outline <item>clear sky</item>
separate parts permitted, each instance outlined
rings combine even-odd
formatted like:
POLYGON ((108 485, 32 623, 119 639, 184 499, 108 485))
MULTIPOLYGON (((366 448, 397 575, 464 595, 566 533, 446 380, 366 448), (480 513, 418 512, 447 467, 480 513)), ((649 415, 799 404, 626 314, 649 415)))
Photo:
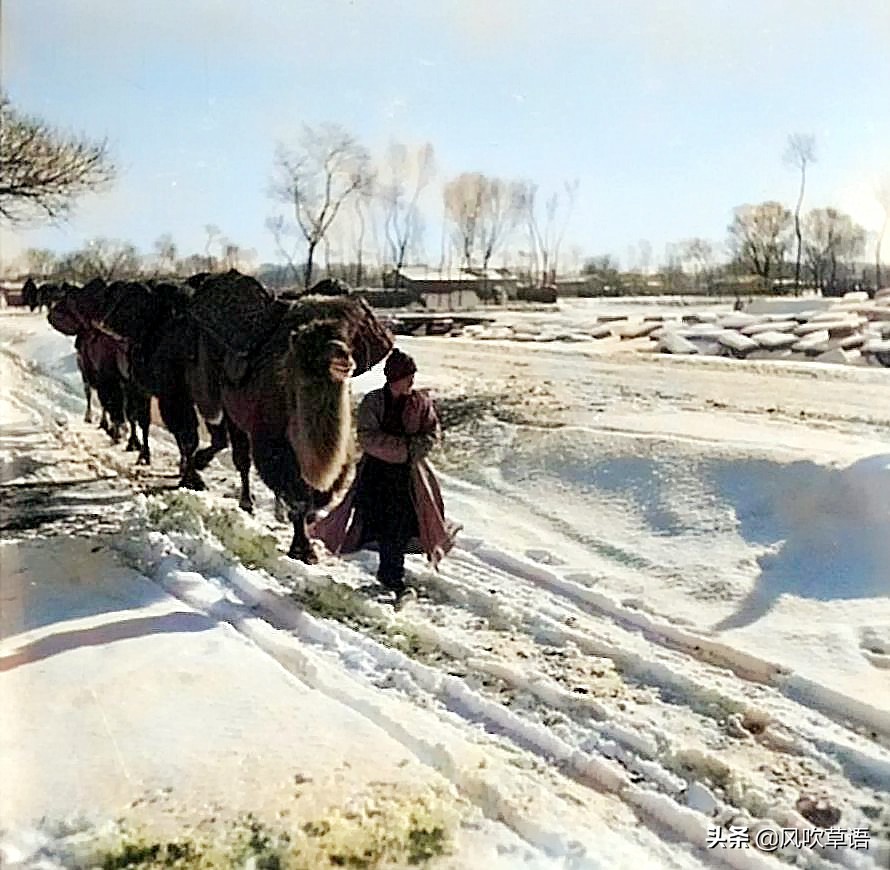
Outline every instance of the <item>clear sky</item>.
MULTIPOLYGON (((789 133, 814 133, 818 158, 810 173, 805 207, 837 205, 872 230, 881 224, 873 192, 890 167, 890 0, 320 0, 2 0, 2 83, 16 106, 61 127, 108 140, 121 173, 112 191, 83 199, 69 223, 3 235, 4 257, 31 245, 70 251, 96 235, 129 240, 146 252, 161 233, 171 233, 182 253, 204 250, 206 223, 265 260, 277 259, 264 220, 281 208, 267 195, 276 143, 293 141, 302 124, 334 121, 352 131, 373 153, 382 154, 389 140, 433 143, 440 181, 467 170, 534 180, 544 194, 579 178, 578 200, 563 246, 579 245, 587 255, 611 253, 627 263, 631 246, 648 239, 658 260, 666 244, 697 235, 722 244, 734 205, 774 198, 793 206, 799 179, 781 159, 789 133)), ((441 212, 441 194, 429 191, 430 222, 441 212)), ((426 247, 438 257, 438 230, 429 229, 426 247)))

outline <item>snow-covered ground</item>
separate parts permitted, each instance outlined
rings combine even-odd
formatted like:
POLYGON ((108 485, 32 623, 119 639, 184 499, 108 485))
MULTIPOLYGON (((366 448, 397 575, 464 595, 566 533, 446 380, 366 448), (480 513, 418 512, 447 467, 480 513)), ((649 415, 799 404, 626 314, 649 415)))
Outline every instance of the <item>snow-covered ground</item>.
MULTIPOLYGON (((399 341, 420 363, 419 382, 437 395, 448 429, 438 460, 449 514, 465 526, 457 548, 436 574, 409 558, 420 599, 397 613, 373 591, 373 554, 306 567, 282 556, 289 530, 273 521, 270 495, 257 483, 260 507, 254 519, 236 509, 236 477, 226 457, 209 474, 207 495, 175 491, 175 449, 165 433, 155 433, 150 470, 82 421, 84 402, 70 343, 36 315, 0 315, 0 455, 3 483, 0 614, 0 854, 9 865, 71 866, 117 818, 138 831, 193 832, 248 813, 288 832, 336 818, 341 838, 323 854, 367 834, 368 801, 386 808, 387 825, 442 829, 442 866, 771 866, 782 860, 805 866, 890 867, 890 371, 859 367, 658 356, 568 344, 437 338, 399 341), (870 848, 707 849, 709 826, 869 828, 870 848)), ((376 370, 353 382, 356 395, 382 382, 376 370)))

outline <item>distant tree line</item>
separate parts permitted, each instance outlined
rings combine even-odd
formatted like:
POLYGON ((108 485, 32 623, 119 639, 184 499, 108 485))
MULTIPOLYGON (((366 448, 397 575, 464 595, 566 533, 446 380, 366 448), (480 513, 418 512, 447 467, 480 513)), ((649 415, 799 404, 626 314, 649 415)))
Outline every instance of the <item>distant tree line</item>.
MULTIPOLYGON (((744 286, 748 292, 816 290, 823 293, 840 292, 858 283, 882 284, 881 245, 888 221, 875 237, 874 269, 862 266, 868 235, 850 216, 831 206, 803 210, 808 171, 815 161, 815 140, 811 134, 789 135, 784 159, 800 176, 793 210, 775 200, 734 207, 724 246, 699 237, 669 245, 657 269, 651 265, 651 246, 641 242, 640 264, 629 264, 619 282, 617 264, 594 257, 581 264, 576 250, 574 271, 590 279, 586 292, 630 286, 641 291, 653 286, 664 292, 723 292, 744 286)), ((423 258, 421 195, 436 172, 432 144, 412 148, 395 142, 381 161, 376 163, 354 137, 336 125, 306 127, 295 147, 278 146, 272 195, 292 208, 295 225, 281 213, 267 223, 295 278, 300 274, 307 285, 313 277, 315 247, 325 245, 325 270, 331 271, 331 260, 354 263, 357 282, 367 278, 363 263, 366 237, 379 240, 377 269, 400 271, 406 263, 423 258), (299 243, 287 252, 282 241, 288 234, 299 243), (301 249, 309 253, 298 265, 296 254, 301 249)), ((532 284, 551 284, 566 267, 561 248, 580 188, 577 181, 565 181, 561 190, 540 197, 537 184, 528 180, 500 178, 477 172, 466 172, 442 181, 440 271, 479 270, 485 275, 495 260, 532 284)), ((890 217, 890 185, 875 193, 886 215, 890 217)))
MULTIPOLYGON (((272 286, 309 285, 323 273, 359 285, 381 284, 386 273, 397 276, 410 264, 423 263, 447 274, 469 269, 486 278, 494 265, 508 269, 530 286, 552 285, 565 274, 578 276, 579 292, 648 292, 735 292, 743 285, 750 290, 837 293, 859 283, 880 287, 885 280, 880 253, 890 218, 890 181, 874 192, 885 216, 881 230, 870 235, 848 215, 831 205, 803 210, 808 174, 815 161, 815 138, 801 133, 789 136, 784 159, 800 175, 793 209, 776 200, 735 206, 724 245, 698 237, 670 244, 656 264, 649 243, 642 239, 621 272, 612 256, 585 259, 577 244, 564 252, 565 235, 579 195, 578 180, 566 180, 558 190, 542 191, 534 181, 467 172, 442 180, 439 205, 429 189, 438 169, 433 145, 393 143, 377 159, 349 132, 337 124, 304 127, 295 142, 276 146, 268 194, 280 208, 266 219, 279 262, 256 264, 256 255, 225 236, 215 224, 206 224, 204 250, 182 255, 170 234, 160 235, 150 253, 141 253, 129 242, 98 237, 65 256, 42 250, 27 251, 27 270, 42 277, 65 276, 77 281, 90 276, 179 275, 237 267, 257 273, 272 286), (438 263, 430 263, 425 235, 429 210, 438 208, 441 228, 438 263), (873 267, 861 263, 869 240, 874 243, 873 267)), ((0 219, 14 226, 67 216, 78 197, 108 187, 116 173, 105 143, 61 133, 39 119, 20 113, 0 92, 0 219)))

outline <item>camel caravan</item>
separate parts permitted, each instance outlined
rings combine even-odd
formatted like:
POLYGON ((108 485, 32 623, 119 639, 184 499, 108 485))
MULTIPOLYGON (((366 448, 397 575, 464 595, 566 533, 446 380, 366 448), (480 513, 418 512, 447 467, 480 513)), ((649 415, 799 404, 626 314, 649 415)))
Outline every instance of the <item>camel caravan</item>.
POLYGON ((179 446, 179 486, 197 490, 206 489, 201 474, 216 454, 231 444, 233 460, 241 479, 240 507, 251 513, 253 506, 249 475, 251 463, 287 511, 294 528, 289 556, 312 564, 319 556, 306 530, 318 510, 327 506, 352 471, 352 428, 349 378, 367 371, 388 355, 394 340, 364 300, 339 281, 324 280, 306 294, 286 299, 275 298, 257 280, 233 270, 225 274, 197 274, 180 283, 92 280, 81 287, 68 284, 36 286, 29 278, 23 293, 31 308, 46 304, 51 326, 73 337, 87 403, 85 422, 92 422, 92 395, 95 390, 103 411, 100 425, 117 444, 130 424, 126 449, 137 452, 136 463, 150 465, 149 430, 152 398, 156 399, 160 416, 179 446), (199 414, 210 435, 210 446, 199 449, 199 414))

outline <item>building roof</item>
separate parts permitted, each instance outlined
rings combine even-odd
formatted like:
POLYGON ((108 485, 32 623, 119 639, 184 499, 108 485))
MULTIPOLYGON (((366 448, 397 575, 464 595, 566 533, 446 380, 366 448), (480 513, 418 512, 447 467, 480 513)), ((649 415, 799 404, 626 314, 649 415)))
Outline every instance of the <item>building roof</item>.
POLYGON ((495 282, 514 281, 518 279, 506 269, 474 269, 470 270, 463 268, 443 272, 422 266, 405 266, 400 271, 401 277, 408 281, 425 282, 440 282, 444 284, 471 283, 475 284, 484 280, 495 282))

